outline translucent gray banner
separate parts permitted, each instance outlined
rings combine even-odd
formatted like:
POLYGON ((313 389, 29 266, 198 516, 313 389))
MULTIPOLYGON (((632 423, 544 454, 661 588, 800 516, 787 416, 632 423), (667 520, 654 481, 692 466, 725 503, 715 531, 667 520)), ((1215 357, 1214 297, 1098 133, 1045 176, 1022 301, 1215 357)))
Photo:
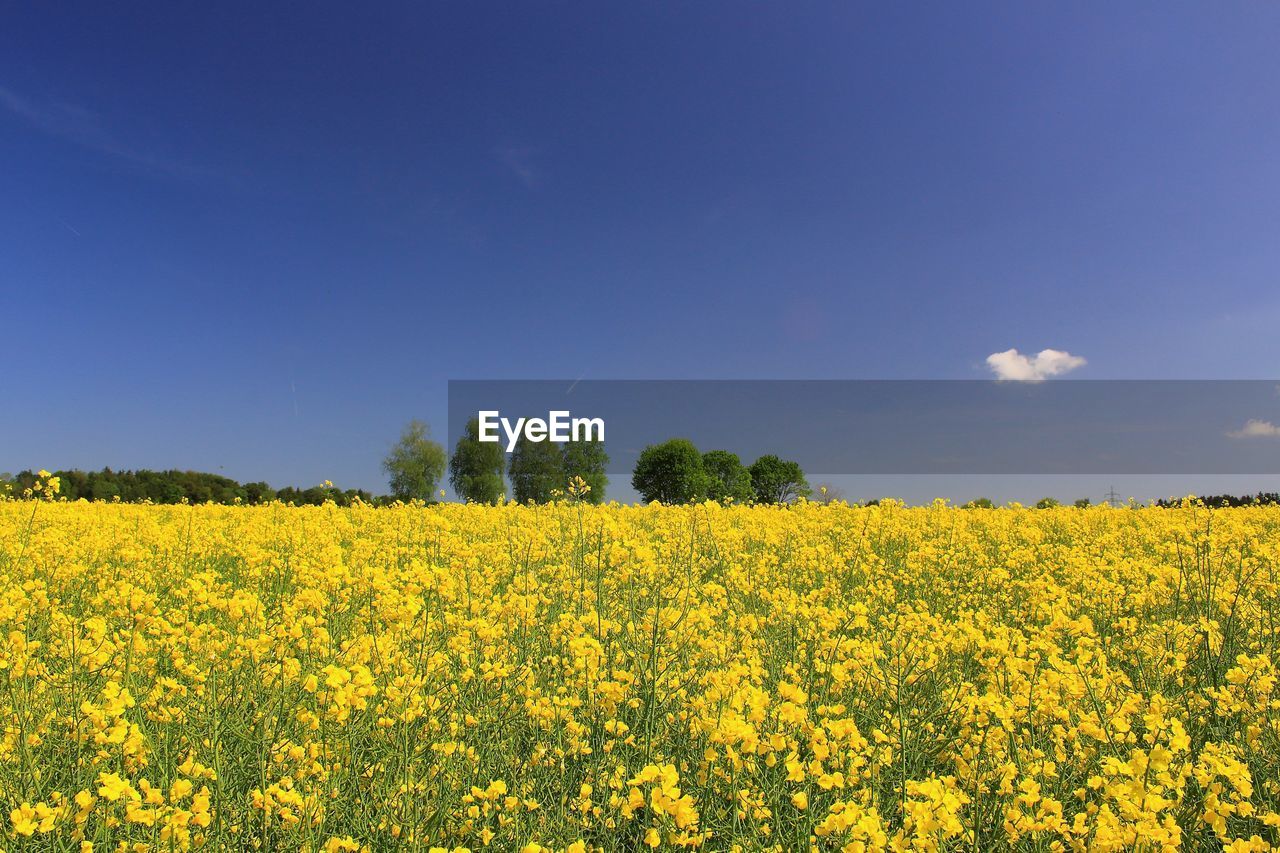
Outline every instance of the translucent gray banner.
POLYGON ((797 461, 806 472, 833 474, 1280 474, 1280 385, 1274 380, 1067 380, 1038 382, 941 380, 457 380, 448 382, 448 435, 452 449, 469 421, 485 411, 489 431, 505 449, 522 417, 524 434, 533 418, 570 430, 573 419, 602 421, 611 475, 629 474, 643 447, 675 437, 692 440, 700 450, 724 449, 735 452, 747 463, 766 453, 797 461))

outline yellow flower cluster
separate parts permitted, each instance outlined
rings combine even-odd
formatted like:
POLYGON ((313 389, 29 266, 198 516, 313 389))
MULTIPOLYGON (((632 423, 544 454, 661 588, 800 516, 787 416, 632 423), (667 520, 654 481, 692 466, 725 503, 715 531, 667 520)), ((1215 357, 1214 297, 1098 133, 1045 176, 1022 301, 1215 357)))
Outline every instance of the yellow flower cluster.
POLYGON ((635 507, 568 502, 542 506, 152 506, 58 501, 56 479, 42 474, 39 495, 0 500, 0 786, 8 816, 0 848, 30 850, 476 851, 787 850, 1270 850, 1280 839, 1280 509, 978 509, 848 505, 635 507))
POLYGON ((23 497, 29 500, 43 498, 51 500, 55 498, 61 489, 61 478, 53 475, 47 470, 41 469, 36 475, 34 483, 28 488, 23 491, 23 497))

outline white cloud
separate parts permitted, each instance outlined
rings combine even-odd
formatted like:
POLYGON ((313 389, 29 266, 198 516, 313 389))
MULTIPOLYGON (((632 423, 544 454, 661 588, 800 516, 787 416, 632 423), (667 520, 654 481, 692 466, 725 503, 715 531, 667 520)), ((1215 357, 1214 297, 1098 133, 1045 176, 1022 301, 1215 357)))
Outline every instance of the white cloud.
POLYGON ((1227 436, 1234 439, 1263 438, 1280 438, 1280 427, 1268 421, 1257 419, 1249 419, 1242 429, 1226 432, 1227 436))
POLYGON ((1083 366, 1087 363, 1085 358, 1062 351, 1051 349, 1045 349, 1033 356, 1023 355, 1016 349, 1010 349, 1006 351, 992 354, 987 357, 986 363, 999 380, 1039 381, 1049 377, 1063 374, 1083 366))

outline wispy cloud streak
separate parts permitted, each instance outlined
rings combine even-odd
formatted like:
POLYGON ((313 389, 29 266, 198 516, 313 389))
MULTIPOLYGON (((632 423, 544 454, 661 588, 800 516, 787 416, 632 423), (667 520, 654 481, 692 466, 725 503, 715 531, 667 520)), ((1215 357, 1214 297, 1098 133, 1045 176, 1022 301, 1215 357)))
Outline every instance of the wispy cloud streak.
POLYGON ((194 178, 205 172, 189 164, 172 158, 161 156, 137 146, 126 143, 108 131, 97 113, 77 105, 59 102, 37 102, 22 96, 10 89, 0 85, 0 108, 33 129, 128 163, 135 167, 183 178, 194 178))

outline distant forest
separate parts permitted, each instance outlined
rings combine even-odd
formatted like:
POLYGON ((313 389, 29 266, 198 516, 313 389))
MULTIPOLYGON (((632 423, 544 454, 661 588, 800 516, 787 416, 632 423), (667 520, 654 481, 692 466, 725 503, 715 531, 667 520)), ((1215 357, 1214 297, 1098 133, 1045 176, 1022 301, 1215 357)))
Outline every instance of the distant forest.
MULTIPOLYGON (((1199 501, 1208 507, 1219 508, 1280 505, 1280 493, 1270 492, 1259 492, 1254 495, 1235 496, 1231 495, 1212 495, 1199 497, 1199 501)), ((1155 502, 1156 506, 1167 508, 1179 507, 1183 502, 1179 499, 1160 499, 1155 502)))
MULTIPOLYGON (((369 503, 389 502, 390 498, 376 497, 366 490, 352 489, 343 490, 327 484, 302 489, 287 487, 277 490, 263 482, 242 483, 221 475, 192 471, 115 470, 105 468, 100 471, 61 470, 53 472, 60 480, 59 495, 69 500, 80 499, 165 504, 213 502, 223 504, 245 503, 254 504, 276 501, 297 505, 319 505, 330 499, 340 506, 348 506, 356 499, 369 503)), ((36 472, 25 470, 15 475, 0 475, 0 493, 3 481, 10 484, 14 495, 19 496, 37 480, 36 472)))

